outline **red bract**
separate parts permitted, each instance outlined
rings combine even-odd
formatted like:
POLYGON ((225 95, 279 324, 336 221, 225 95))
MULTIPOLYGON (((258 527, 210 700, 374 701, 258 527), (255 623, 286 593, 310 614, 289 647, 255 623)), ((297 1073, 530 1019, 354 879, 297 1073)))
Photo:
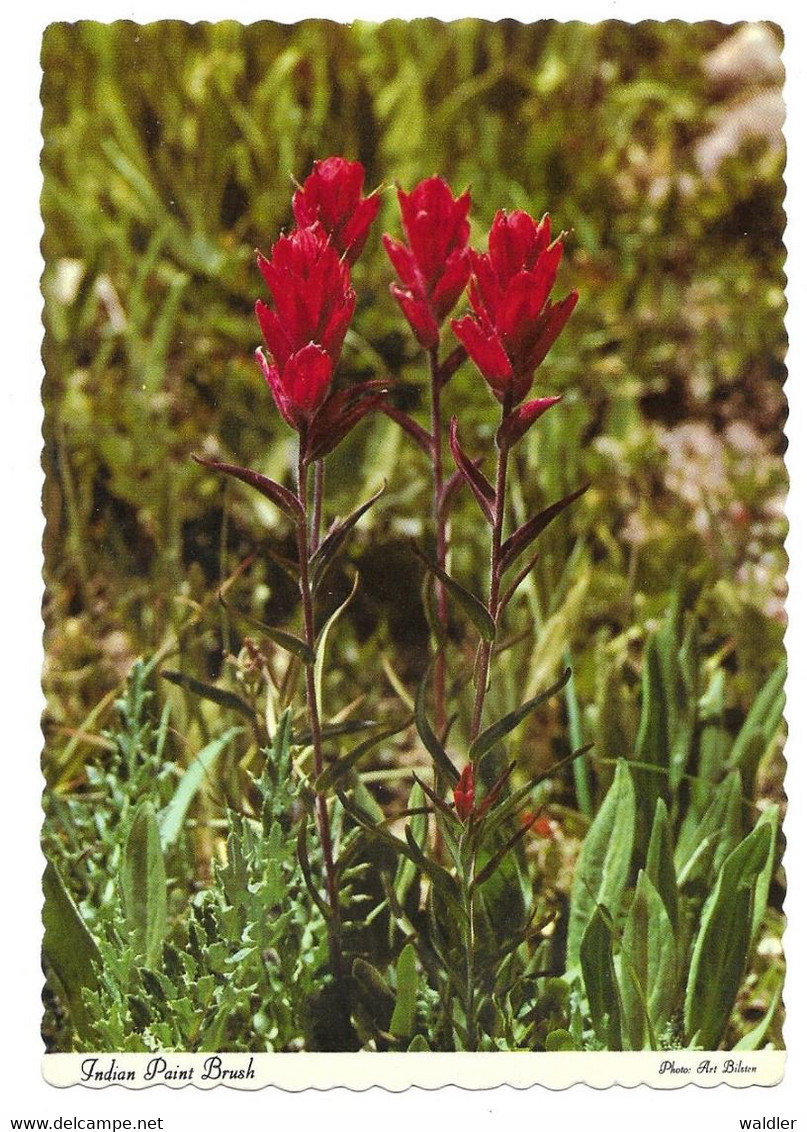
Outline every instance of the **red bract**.
POLYGON ((348 161, 338 155, 314 163, 313 171, 293 196, 292 205, 295 220, 300 228, 306 228, 318 222, 330 237, 340 255, 344 255, 350 265, 355 262, 363 249, 371 225, 380 207, 381 199, 377 193, 362 197, 365 172, 361 163, 348 161))
POLYGON ((475 789, 474 770, 472 764, 467 764, 462 771, 453 793, 456 812, 461 821, 466 822, 474 811, 475 789))
POLYGON ((539 223, 522 211, 511 213, 499 212, 494 219, 489 238, 489 249, 486 254, 472 253, 473 271, 469 295, 474 314, 452 321, 452 328, 500 401, 518 405, 529 392, 535 370, 541 363, 563 328, 577 302, 576 290, 556 304, 549 299, 563 252, 562 237, 551 242, 550 218, 546 215, 539 223))
POLYGON ((274 302, 273 309, 258 299, 256 313, 271 359, 258 350, 258 361, 283 418, 298 431, 308 424, 326 399, 355 303, 347 266, 340 258, 321 226, 315 225, 280 238, 274 245, 270 260, 258 253, 258 265, 274 302))
POLYGON ((403 286, 393 283, 390 288, 421 345, 428 349, 437 345, 440 327, 457 302, 468 281, 470 265, 467 245, 470 229, 467 218, 471 198, 467 191, 455 200, 450 188, 442 178, 433 177, 422 181, 409 195, 399 188, 398 194, 406 245, 384 234, 382 242, 403 286))

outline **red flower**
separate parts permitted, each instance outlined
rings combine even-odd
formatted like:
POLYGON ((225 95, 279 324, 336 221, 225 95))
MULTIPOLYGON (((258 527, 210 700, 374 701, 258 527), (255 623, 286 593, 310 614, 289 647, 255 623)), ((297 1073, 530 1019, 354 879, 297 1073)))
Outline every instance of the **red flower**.
POLYGON ((529 392, 535 370, 542 361, 563 328, 577 302, 576 290, 556 304, 549 299, 563 251, 561 237, 551 242, 550 220, 547 215, 538 223, 522 211, 511 213, 497 212, 490 231, 488 254, 473 253, 473 274, 469 295, 474 314, 452 321, 452 328, 500 401, 509 398, 511 405, 518 405, 529 392))
POLYGON ((258 265, 274 302, 272 309, 260 299, 256 304, 256 313, 271 359, 258 350, 258 361, 280 411, 287 423, 299 430, 309 422, 327 397, 333 373, 355 305, 355 294, 351 288, 347 264, 341 260, 321 226, 314 225, 281 237, 274 245, 270 260, 258 253, 258 265))
POLYGON ((475 791, 474 767, 470 763, 465 766, 455 787, 453 796, 457 815, 463 822, 467 821, 474 811, 475 791))
POLYGON ((363 249, 371 225, 380 207, 381 197, 375 193, 363 199, 362 194, 365 172, 361 163, 349 161, 338 155, 314 163, 313 171, 293 196, 292 206, 295 219, 299 228, 306 228, 318 222, 330 237, 339 254, 345 256, 349 264, 354 264, 363 249))
POLYGON ((469 252, 467 246, 470 230, 467 217, 471 201, 467 191, 455 200, 447 183, 438 176, 423 180, 409 195, 399 188, 398 197, 407 246, 385 234, 382 242, 403 286, 393 283, 390 288, 421 345, 428 349, 437 345, 440 327, 457 302, 467 283, 470 272, 469 252))

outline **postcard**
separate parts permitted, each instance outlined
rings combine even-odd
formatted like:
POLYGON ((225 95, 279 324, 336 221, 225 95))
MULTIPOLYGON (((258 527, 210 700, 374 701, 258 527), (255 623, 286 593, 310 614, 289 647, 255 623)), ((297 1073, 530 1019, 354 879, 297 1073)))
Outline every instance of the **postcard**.
POLYGON ((263 1089, 620 1085, 658 1088, 777 1085, 785 1075, 785 958, 786 398, 783 34, 774 22, 462 19, 51 23, 42 36, 44 670, 42 1075, 51 1086, 263 1089))

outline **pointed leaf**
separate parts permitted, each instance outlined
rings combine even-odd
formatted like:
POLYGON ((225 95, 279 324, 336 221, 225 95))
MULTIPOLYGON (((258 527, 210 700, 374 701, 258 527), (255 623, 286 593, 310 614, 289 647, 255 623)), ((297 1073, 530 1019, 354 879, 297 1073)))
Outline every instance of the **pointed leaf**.
POLYGON ((666 805, 660 797, 657 802, 647 855, 646 872, 665 905, 673 931, 677 931, 678 921, 678 891, 672 844, 672 835, 666 805))
POLYGON ((96 943, 86 926, 55 865, 48 860, 42 879, 43 908, 42 917, 44 930, 43 955, 60 983, 72 1024, 77 1034, 87 1041, 92 1038, 92 1029, 82 991, 96 989, 102 961, 96 943))
POLYGON ((459 773, 432 729, 428 720, 426 709, 426 696, 431 672, 434 662, 434 657, 429 665, 417 691, 415 705, 415 721, 417 732, 426 749, 433 759, 440 772, 447 776, 449 784, 453 787, 459 779, 459 773))
POLYGON ((571 669, 567 668, 559 680, 549 688, 540 693, 481 732, 472 743, 469 750, 469 760, 474 763, 483 755, 520 724, 535 709, 560 691, 571 677, 571 669))
POLYGON ((717 1049, 727 1023, 746 969, 750 944, 755 886, 767 860, 770 841, 770 826, 759 824, 725 860, 716 885, 705 904, 689 970, 684 1007, 684 1022, 687 1039, 706 1049, 717 1049))
POLYGON ((381 411, 400 426, 417 444, 428 456, 432 457, 434 448, 433 440, 430 434, 410 416, 404 411, 384 401, 380 407, 381 411))
POLYGON ((617 912, 629 875, 633 846, 636 816, 634 788, 627 762, 621 760, 617 765, 614 780, 584 840, 572 885, 567 946, 567 968, 577 966, 581 939, 597 905, 602 905, 613 914, 617 912))
POLYGON ((550 506, 524 523, 506 540, 502 547, 501 559, 502 571, 509 569, 520 555, 543 531, 554 519, 588 490, 588 483, 550 506))
POLYGON ((316 591, 323 579, 330 565, 348 534, 361 518, 374 504, 378 500, 385 490, 387 484, 383 485, 367 500, 354 510, 348 517, 333 524, 320 545, 310 559, 310 574, 312 590, 316 591))
POLYGON ((679 964, 676 949, 676 936, 662 898, 646 873, 641 870, 626 919, 622 939, 620 973, 620 983, 624 1013, 624 1034, 626 1048, 637 1050, 658 1048, 658 1037, 672 1020, 677 1000, 679 964))
POLYGON ((305 664, 310 665, 314 663, 315 657, 313 650, 300 638, 286 631, 267 625, 260 620, 247 613, 235 609, 220 595, 219 601, 229 614, 237 620, 244 621, 263 634, 284 650, 295 656, 305 664))
POLYGON ((346 598, 331 615, 320 632, 316 644, 316 657, 314 667, 314 676, 316 700, 320 715, 323 715, 322 702, 322 675, 329 634, 334 625, 350 604, 357 591, 359 580, 359 575, 356 571, 351 591, 346 598))
POLYGON ((613 957, 612 934, 608 909, 598 904, 592 911, 591 917, 582 936, 579 949, 580 966, 588 1000, 591 1019, 596 1034, 607 1050, 618 1051, 622 1049, 621 1001, 613 957))
POLYGON ((405 730, 413 720, 409 718, 403 722, 394 725, 368 737, 345 755, 340 757, 326 767, 316 781, 315 788, 318 793, 324 793, 354 768, 361 758, 384 740, 405 730))
POLYGON ((141 804, 135 813, 124 849, 121 867, 121 884, 127 929, 132 939, 136 953, 148 967, 154 967, 158 965, 167 928, 167 882, 158 824, 152 804, 148 801, 141 804))
POLYGON ((486 819, 486 830, 489 836, 504 823, 507 817, 513 813, 540 784, 556 775, 560 769, 569 764, 590 750, 594 744, 588 744, 561 759, 547 770, 536 776, 528 783, 500 802, 496 808, 486 819))
POLYGON ((300 822, 297 840, 297 853, 304 881, 309 894, 327 922, 331 919, 331 910, 328 904, 319 891, 313 879, 307 848, 307 832, 308 822, 305 816, 300 822))
POLYGON ((400 953, 396 967, 396 992, 395 1007, 389 1026, 390 1031, 395 1037, 403 1039, 410 1037, 414 1029, 416 1017, 416 1002, 417 980, 415 949, 411 943, 407 943, 400 953))
POLYGON ((477 629, 480 635, 485 641, 490 642, 494 641, 496 629, 494 622, 489 612, 479 599, 473 595, 448 574, 421 552, 417 547, 413 546, 414 553, 423 562, 426 567, 444 586, 448 592, 457 602, 477 629))
POLYGON ((273 503, 294 522, 303 522, 305 517, 299 499, 289 490, 282 485, 251 469, 194 455, 195 462, 211 470, 229 475, 254 488, 273 503))
POLYGON ((189 674, 164 669, 160 672, 161 677, 178 686, 182 687, 200 697, 237 712, 254 723, 256 716, 251 706, 236 693, 199 680, 189 674))
POLYGON ((182 829, 189 806, 204 781, 210 777, 219 757, 233 738, 241 732, 239 728, 231 728, 219 738, 212 741, 205 746, 185 769, 173 797, 161 813, 158 820, 161 846, 164 851, 176 841, 182 829))
POLYGON ((496 494, 493 487, 477 465, 465 453, 460 444, 457 432, 458 424, 456 417, 452 417, 450 424, 449 441, 451 452, 458 469, 470 488, 486 519, 492 526, 495 520, 495 512, 496 494))

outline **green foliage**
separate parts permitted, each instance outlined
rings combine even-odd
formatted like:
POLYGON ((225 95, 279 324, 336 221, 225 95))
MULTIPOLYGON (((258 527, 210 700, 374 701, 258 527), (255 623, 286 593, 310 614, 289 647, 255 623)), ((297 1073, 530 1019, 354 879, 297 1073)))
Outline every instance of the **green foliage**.
MULTIPOLYGON (((726 109, 700 64, 734 30, 717 24, 419 21, 375 24, 52 24, 43 39, 46 559, 45 968, 56 1004, 45 1024, 50 1048, 227 1049, 367 1048, 404 1050, 755 1047, 781 1038, 780 857, 784 554, 782 157, 775 146, 746 149, 706 176, 696 147, 726 109), (316 696, 324 711, 325 769, 314 775, 306 726, 294 710, 310 649, 299 635, 291 527, 301 515, 287 476, 289 439, 251 362, 260 281, 251 256, 290 225, 290 177, 303 180, 313 160, 337 152, 364 162, 370 188, 442 173, 456 190, 472 185, 475 247, 499 208, 549 211, 570 234, 559 286, 581 290, 580 307, 541 372, 542 394, 564 392, 564 401, 514 453, 508 476, 505 618, 495 625, 478 597, 488 564, 487 527, 465 489, 446 504, 455 537, 447 573, 434 563, 425 453, 386 418, 360 426, 328 460, 328 531, 310 563, 317 600, 316 696), (311 799, 327 796, 337 856, 353 1029, 345 1039, 328 964, 328 908, 311 799), (430 723, 429 599, 421 610, 413 535, 446 588, 453 600, 437 643, 452 672, 446 728, 430 723), (441 807, 469 753, 480 762, 480 795, 515 761, 498 801, 468 831, 441 807), (465 743, 478 635, 493 645, 485 729, 465 743), (152 672, 170 657, 160 690, 152 672)), ((395 378, 395 396, 420 427, 429 423, 421 360, 390 299, 380 232, 400 232, 394 191, 384 190, 381 216, 354 275, 358 313, 347 338, 339 379, 395 378)), ((458 413, 469 452, 493 452, 492 399, 468 364, 444 388, 445 413, 458 413)))

